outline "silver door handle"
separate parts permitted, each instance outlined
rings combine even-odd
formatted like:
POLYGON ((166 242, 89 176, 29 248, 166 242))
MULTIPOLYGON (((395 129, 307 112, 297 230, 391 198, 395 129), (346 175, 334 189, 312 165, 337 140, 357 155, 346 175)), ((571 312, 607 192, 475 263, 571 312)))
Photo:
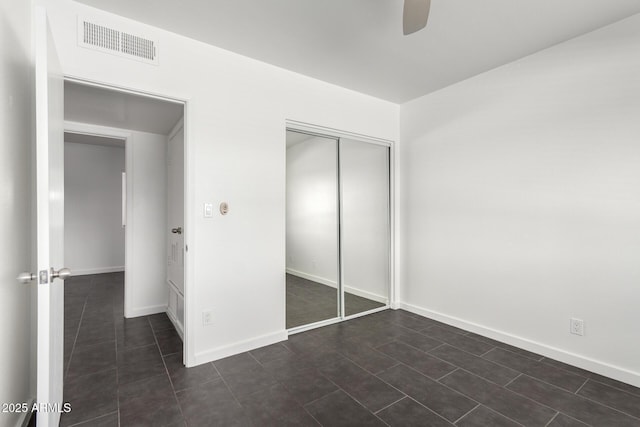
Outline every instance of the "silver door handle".
POLYGON ((182 234, 182 228, 180 227, 176 227, 178 228, 172 228, 171 231, 172 233, 177 234, 182 234))
POLYGON ((17 280, 21 283, 25 283, 24 284, 28 283, 32 281, 36 278, 36 275, 32 273, 28 272, 22 272, 17 276, 17 280))
POLYGON ((56 278, 63 280, 63 281, 71 276, 71 270, 68 268, 62 268, 57 271, 55 271, 52 267, 51 270, 50 276, 52 280, 56 278))

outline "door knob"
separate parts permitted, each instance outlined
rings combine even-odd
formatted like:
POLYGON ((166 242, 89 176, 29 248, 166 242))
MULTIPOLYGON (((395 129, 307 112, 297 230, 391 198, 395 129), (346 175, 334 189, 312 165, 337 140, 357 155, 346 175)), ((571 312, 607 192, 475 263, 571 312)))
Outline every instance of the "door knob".
POLYGON ((172 233, 177 234, 182 234, 182 228, 180 227, 176 227, 178 228, 172 228, 171 231, 172 233))
POLYGON ((50 272, 51 278, 52 280, 56 278, 63 280, 63 281, 71 276, 71 270, 68 268, 61 268, 60 270, 56 271, 52 268, 51 269, 51 274, 50 272))
POLYGON ((22 272, 17 276, 17 280, 21 283, 28 283, 36 278, 36 275, 32 273, 28 272, 22 272))

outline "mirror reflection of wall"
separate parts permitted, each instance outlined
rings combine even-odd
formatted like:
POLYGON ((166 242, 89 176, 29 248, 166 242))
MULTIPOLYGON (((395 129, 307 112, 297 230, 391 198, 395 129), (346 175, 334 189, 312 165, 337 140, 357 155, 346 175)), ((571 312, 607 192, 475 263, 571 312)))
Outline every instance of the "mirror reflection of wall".
POLYGON ((337 187, 337 140, 288 131, 287 135, 286 174, 286 219, 287 316, 286 327, 290 328, 338 317, 338 210, 337 187))
POLYGON ((390 265, 389 184, 389 147, 345 139, 340 139, 341 222, 341 237, 345 312, 347 316, 387 305, 389 301, 390 265))
POLYGON ((314 135, 287 130, 286 181, 286 305, 287 309, 286 326, 289 329, 331 319, 337 319, 388 306, 390 283, 390 258, 389 147, 355 140, 314 135))

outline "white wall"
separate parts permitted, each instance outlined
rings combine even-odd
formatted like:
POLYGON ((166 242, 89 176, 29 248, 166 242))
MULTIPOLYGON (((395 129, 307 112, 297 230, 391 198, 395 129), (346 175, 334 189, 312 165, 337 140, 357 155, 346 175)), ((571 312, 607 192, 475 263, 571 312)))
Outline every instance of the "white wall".
MULTIPOLYGON (((3 233, 0 245, 0 335, 2 342, 0 349, 0 402, 29 402, 35 392, 31 384, 31 330, 31 308, 30 291, 35 285, 20 284, 15 280, 18 273, 31 270, 31 188, 32 108, 31 101, 33 94, 31 88, 33 75, 31 44, 30 2, 0 0, 0 223, 3 233)), ((0 426, 16 426, 29 414, 0 412, 0 426)))
POLYGON ((143 132, 131 131, 131 137, 127 141, 127 183, 129 196, 127 202, 128 215, 127 222, 127 258, 125 276, 126 289, 125 300, 125 317, 134 317, 165 311, 168 301, 168 293, 166 279, 168 226, 167 219, 167 136, 143 132))
POLYGON ((154 66, 78 47, 76 39, 76 21, 78 13, 103 22, 114 16, 67 0, 40 0, 48 6, 54 35, 65 73, 125 87, 187 99, 186 137, 188 173, 187 182, 187 223, 192 229, 186 229, 187 261, 187 279, 194 287, 185 289, 189 312, 186 320, 187 360, 189 364, 200 363, 286 338, 285 326, 285 120, 290 119, 396 141, 398 130, 398 106, 391 103, 325 83, 139 23, 127 29, 159 41, 160 66, 154 66), (202 216, 203 204, 210 201, 216 207, 223 201, 229 202, 230 214, 206 219, 202 216), (202 320, 202 310, 212 310, 214 324, 204 327, 202 320))
POLYGON ((122 190, 121 175, 125 170, 125 147, 65 142, 65 266, 71 269, 74 275, 93 274, 124 270, 125 258, 125 230, 122 226, 122 190))
POLYGON ((528 348, 640 386, 640 341, 638 337, 640 289, 640 119, 640 14, 619 23, 562 44, 401 106, 403 247, 402 299, 405 307, 518 344, 528 348), (585 337, 569 334, 569 317, 585 320, 585 337))
POLYGON ((338 265, 337 146, 337 140, 318 137, 313 137, 287 148, 286 162, 286 268, 289 273, 330 286, 337 287, 338 265))

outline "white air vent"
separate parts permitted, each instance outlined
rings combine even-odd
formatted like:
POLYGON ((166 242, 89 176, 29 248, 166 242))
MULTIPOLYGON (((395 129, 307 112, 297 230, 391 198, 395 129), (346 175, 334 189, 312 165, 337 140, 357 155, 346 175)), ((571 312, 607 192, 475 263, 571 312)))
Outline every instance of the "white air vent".
POLYGON ((157 42, 153 40, 138 36, 114 27, 95 23, 79 17, 78 20, 78 44, 83 47, 110 53, 123 57, 157 65, 158 65, 157 42))

